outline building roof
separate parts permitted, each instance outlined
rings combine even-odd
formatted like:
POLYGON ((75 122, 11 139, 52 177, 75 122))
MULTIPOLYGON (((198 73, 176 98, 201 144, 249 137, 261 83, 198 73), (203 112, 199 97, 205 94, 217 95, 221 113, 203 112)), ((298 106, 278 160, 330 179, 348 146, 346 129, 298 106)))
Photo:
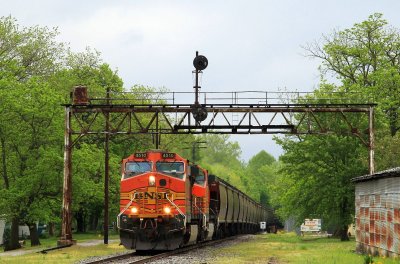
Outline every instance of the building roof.
POLYGON ((353 179, 350 180, 353 182, 359 182, 372 180, 377 179, 392 177, 400 177, 400 167, 395 167, 397 168, 393 168, 386 170, 374 173, 375 174, 370 174, 353 178, 353 179))

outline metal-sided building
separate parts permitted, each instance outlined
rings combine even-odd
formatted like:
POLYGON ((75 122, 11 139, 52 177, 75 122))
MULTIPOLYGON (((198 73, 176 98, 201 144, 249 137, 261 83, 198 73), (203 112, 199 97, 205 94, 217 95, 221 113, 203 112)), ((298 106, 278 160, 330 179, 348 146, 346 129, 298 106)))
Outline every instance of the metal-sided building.
POLYGON ((356 233, 356 243, 357 251, 374 255, 391 256, 400 256, 400 167, 391 169, 368 175, 358 177, 351 179, 355 183, 356 233))

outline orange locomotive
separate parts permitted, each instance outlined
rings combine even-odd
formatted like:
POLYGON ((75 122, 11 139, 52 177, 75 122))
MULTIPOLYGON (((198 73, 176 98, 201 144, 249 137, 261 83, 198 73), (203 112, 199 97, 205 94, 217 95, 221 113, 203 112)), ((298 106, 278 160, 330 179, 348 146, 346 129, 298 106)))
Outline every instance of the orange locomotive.
POLYGON ((268 211, 250 198, 232 186, 214 176, 210 177, 210 183, 207 171, 183 158, 177 154, 156 150, 140 153, 136 153, 123 160, 122 167, 120 210, 117 221, 121 242, 127 249, 146 250, 172 250, 182 246, 241 232, 256 232, 259 222, 268 217, 268 211))

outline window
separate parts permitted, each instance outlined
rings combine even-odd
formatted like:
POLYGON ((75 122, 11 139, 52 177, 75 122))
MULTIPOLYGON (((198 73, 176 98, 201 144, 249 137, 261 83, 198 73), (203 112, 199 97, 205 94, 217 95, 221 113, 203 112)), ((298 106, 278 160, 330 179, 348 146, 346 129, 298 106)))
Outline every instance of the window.
POLYGON ((157 162, 156 165, 156 171, 159 172, 178 178, 183 179, 184 175, 184 163, 182 162, 157 162))
POLYGON ((199 174, 200 175, 196 176, 195 181, 195 183, 200 185, 204 185, 205 179, 205 175, 203 171, 204 170, 199 169, 199 174))
POLYGON ((143 173, 151 171, 152 166, 151 162, 145 162, 139 161, 141 162, 128 162, 127 164, 126 162, 124 179, 126 179, 143 173))

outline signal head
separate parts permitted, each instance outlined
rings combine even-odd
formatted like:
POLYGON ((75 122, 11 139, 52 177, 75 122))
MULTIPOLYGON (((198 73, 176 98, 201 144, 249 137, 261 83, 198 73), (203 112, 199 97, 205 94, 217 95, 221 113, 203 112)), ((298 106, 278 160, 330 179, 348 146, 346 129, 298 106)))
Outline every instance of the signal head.
POLYGON ((208 65, 208 60, 205 56, 201 55, 198 55, 194 58, 193 62, 194 68, 195 66, 196 70, 198 70, 200 71, 205 69, 208 65))

